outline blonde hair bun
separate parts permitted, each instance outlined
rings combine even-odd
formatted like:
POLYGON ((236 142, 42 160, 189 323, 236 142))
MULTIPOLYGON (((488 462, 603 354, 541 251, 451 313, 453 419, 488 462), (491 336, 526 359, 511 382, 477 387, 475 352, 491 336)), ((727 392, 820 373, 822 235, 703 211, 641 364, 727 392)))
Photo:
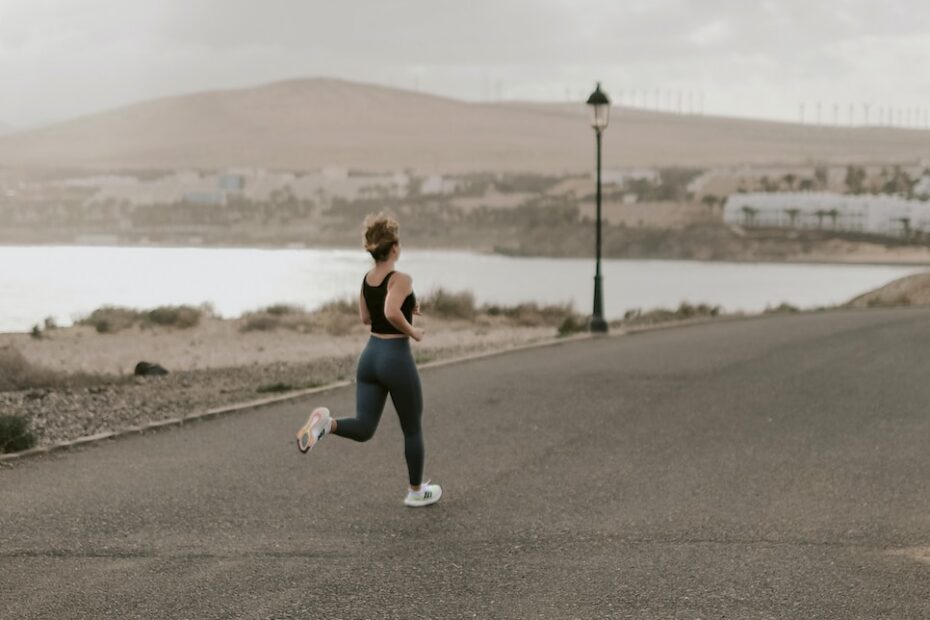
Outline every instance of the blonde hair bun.
POLYGON ((399 241, 399 223, 392 217, 382 212, 377 214, 372 214, 366 217, 364 223, 365 230, 364 235, 364 247, 376 261, 382 261, 386 259, 393 245, 399 241))

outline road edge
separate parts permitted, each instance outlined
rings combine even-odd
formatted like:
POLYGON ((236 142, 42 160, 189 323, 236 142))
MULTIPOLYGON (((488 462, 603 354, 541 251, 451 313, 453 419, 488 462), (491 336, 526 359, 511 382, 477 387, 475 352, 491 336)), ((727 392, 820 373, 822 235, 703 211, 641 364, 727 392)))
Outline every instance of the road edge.
MULTIPOLYGON (((187 416, 162 419, 113 431, 107 431, 53 444, 0 455, 0 464, 11 462, 34 456, 44 455, 125 437, 174 427, 236 413, 240 413, 309 396, 352 385, 352 380, 342 380, 320 386, 293 391, 286 394, 226 405, 193 413, 187 416)), ((748 319, 758 315, 735 315, 709 318, 705 317, 618 329, 604 334, 593 334, 585 333, 566 336, 557 336, 538 341, 495 350, 487 351, 427 362, 417 366, 421 370, 468 362, 506 354, 584 340, 619 337, 663 329, 682 327, 705 323, 748 319)))

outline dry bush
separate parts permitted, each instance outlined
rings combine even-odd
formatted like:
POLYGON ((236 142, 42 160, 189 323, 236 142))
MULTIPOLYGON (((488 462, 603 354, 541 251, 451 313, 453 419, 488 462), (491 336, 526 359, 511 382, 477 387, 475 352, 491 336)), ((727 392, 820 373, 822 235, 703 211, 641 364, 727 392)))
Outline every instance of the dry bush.
POLYGON ((558 326, 558 336, 567 336, 576 333, 587 331, 588 318, 573 314, 572 315, 566 316, 558 326))
POLYGON ((37 388, 52 388, 96 385, 112 383, 118 381, 119 377, 82 373, 66 374, 38 366, 28 361, 19 350, 11 346, 0 347, 0 391, 10 391, 37 388))
POLYGON ((304 310, 299 306, 281 303, 266 307, 262 311, 268 314, 276 316, 281 316, 304 312, 304 310))
POLYGON ((255 331, 272 331, 282 326, 282 319, 280 314, 274 314, 261 310, 244 314, 239 318, 244 322, 240 327, 240 331, 244 332, 255 331))
POLYGON ((150 324, 174 327, 181 329, 186 329, 196 326, 199 322, 203 313, 203 309, 185 305, 180 306, 162 306, 154 309, 143 314, 143 325, 150 324))
POLYGON ((212 314, 212 309, 208 306, 197 307, 186 305, 179 306, 160 306, 148 311, 142 311, 129 308, 114 306, 104 306, 95 310, 91 314, 76 322, 81 325, 92 325, 98 333, 113 333, 139 325, 143 327, 164 326, 184 329, 196 326, 204 314, 212 314))
POLYGON ((320 307, 319 311, 324 312, 340 313, 357 317, 358 315, 358 302, 356 299, 348 298, 343 298, 328 302, 320 307))
POLYGON ((347 335, 359 329, 361 324, 357 309, 356 307, 352 313, 345 312, 344 309, 337 306, 323 307, 312 315, 314 327, 328 334, 338 336, 347 335))
POLYGON ((8 391, 41 387, 55 383, 58 376, 54 371, 36 366, 28 361, 19 350, 11 346, 0 347, 0 391, 8 391))
POLYGON ((425 313, 438 318, 471 320, 475 317, 476 311, 474 296, 470 291, 463 291, 454 293, 441 288, 437 288, 425 297, 422 304, 425 313))
POLYGON ((512 306, 485 305, 481 311, 490 316, 502 316, 507 318, 513 323, 520 326, 536 327, 541 326, 559 325, 569 319, 578 322, 583 321, 583 317, 575 313, 571 303, 541 306, 533 301, 512 306))
POLYGON ((786 302, 783 302, 777 306, 771 307, 766 307, 764 311, 765 314, 791 314, 800 312, 799 308, 793 305, 786 302))
POLYGON ((139 321, 142 313, 138 311, 127 308, 112 306, 104 306, 95 310, 89 315, 77 321, 77 324, 84 325, 90 325, 94 327, 98 333, 114 333, 131 327, 139 321))
POLYGON ((240 318, 244 321, 239 331, 272 331, 278 329, 286 329, 302 333, 318 332, 333 335, 346 335, 360 324, 357 306, 353 301, 338 300, 325 304, 315 312, 309 312, 299 307, 279 304, 245 314, 240 318))
POLYGON ((716 317, 720 315, 721 307, 704 304, 692 304, 683 301, 678 308, 674 310, 659 308, 644 312, 638 309, 626 311, 622 324, 627 325, 654 324, 666 322, 677 321, 701 317, 716 317))

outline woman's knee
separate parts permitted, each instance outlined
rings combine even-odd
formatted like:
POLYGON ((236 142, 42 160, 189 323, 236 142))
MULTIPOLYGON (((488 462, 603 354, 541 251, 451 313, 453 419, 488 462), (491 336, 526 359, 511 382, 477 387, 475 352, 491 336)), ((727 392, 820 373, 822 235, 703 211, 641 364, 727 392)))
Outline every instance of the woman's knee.
POLYGON ((366 442, 372 439, 375 433, 375 429, 372 427, 364 427, 359 430, 357 437, 357 441, 362 442, 366 442))

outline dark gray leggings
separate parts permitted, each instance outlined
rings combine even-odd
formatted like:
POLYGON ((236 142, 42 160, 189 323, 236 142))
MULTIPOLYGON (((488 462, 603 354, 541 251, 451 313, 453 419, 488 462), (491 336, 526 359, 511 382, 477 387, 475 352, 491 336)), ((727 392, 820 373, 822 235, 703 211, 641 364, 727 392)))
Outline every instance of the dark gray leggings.
POLYGON ((424 446, 421 426, 422 404, 421 385, 408 338, 383 339, 372 336, 359 358, 357 373, 357 414, 355 418, 341 418, 336 420, 337 427, 334 434, 362 442, 369 440, 374 434, 379 423, 388 393, 398 414, 405 441, 405 454, 410 484, 416 486, 422 483, 424 456, 424 446))

